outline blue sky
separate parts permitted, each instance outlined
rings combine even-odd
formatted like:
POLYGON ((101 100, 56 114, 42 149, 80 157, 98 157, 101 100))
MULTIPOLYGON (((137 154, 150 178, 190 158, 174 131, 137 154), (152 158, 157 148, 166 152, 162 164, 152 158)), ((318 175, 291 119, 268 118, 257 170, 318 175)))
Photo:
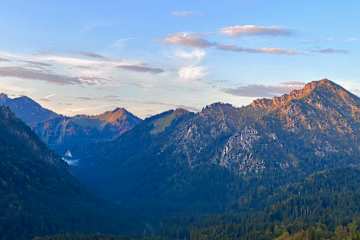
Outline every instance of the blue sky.
POLYGON ((276 1, 238 0, 221 2, 200 0, 164 1, 157 0, 151 1, 105 1, 42 1, 38 0, 30 1, 3 0, 0 9, 0 30, 2 34, 0 41, 0 91, 7 93, 11 96, 28 95, 44 105, 61 113, 71 115, 83 113, 94 114, 117 107, 124 107, 143 117, 172 108, 183 107, 195 111, 213 102, 228 102, 238 106, 250 103, 254 98, 278 95, 299 87, 305 82, 325 78, 329 78, 358 94, 360 87, 360 70, 357 66, 360 55, 360 31, 358 27, 358 13, 360 9, 360 2, 353 0, 345 3, 338 1, 276 1))

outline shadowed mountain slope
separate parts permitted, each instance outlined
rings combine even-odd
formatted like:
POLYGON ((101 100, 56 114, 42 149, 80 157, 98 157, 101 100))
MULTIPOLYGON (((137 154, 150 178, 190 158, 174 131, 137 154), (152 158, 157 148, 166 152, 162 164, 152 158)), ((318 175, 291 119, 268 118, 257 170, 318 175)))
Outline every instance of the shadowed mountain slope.
POLYGON ((0 107, 0 234, 0 239, 28 239, 32 236, 65 232, 83 232, 87 233, 106 232, 119 232, 125 230, 128 223, 121 222, 120 215, 116 216, 117 209, 112 207, 88 194, 73 176, 69 174, 66 163, 62 161, 59 157, 48 149, 31 130, 6 107, 0 107))

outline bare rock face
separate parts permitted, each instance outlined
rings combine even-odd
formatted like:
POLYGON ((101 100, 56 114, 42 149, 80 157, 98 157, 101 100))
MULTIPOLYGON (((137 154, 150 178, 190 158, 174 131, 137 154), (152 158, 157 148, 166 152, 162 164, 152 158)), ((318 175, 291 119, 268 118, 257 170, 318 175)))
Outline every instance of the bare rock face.
POLYGON ((245 127, 243 130, 229 138, 222 151, 219 163, 222 167, 231 169, 233 171, 237 171, 241 172, 245 171, 254 172, 256 173, 265 169, 265 165, 263 160, 256 159, 253 153, 253 151, 256 146, 256 144, 260 138, 260 135, 257 130, 251 127, 245 127))

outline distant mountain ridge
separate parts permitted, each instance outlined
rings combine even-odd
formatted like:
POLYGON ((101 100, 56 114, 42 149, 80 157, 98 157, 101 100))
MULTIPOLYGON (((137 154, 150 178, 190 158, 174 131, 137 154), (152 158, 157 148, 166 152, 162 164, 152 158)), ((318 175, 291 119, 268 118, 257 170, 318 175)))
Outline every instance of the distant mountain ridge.
POLYGON ((113 140, 131 129, 142 121, 142 120, 126 110, 122 108, 118 108, 114 110, 106 112, 102 114, 93 116, 82 115, 78 115, 71 117, 60 116, 38 124, 34 127, 34 131, 53 149, 57 151, 58 153, 63 154, 67 151, 71 151, 79 145, 113 140))
POLYGON ((142 120, 123 108, 117 108, 112 111, 108 111, 101 114, 92 116, 82 115, 78 115, 71 117, 63 116, 45 108, 30 98, 25 96, 14 98, 10 98, 5 94, 0 94, 0 105, 7 106, 21 119, 30 126, 41 139, 52 149, 62 156, 66 151, 70 151, 79 144, 87 144, 102 141, 108 141, 113 139, 128 131, 142 121, 142 120))

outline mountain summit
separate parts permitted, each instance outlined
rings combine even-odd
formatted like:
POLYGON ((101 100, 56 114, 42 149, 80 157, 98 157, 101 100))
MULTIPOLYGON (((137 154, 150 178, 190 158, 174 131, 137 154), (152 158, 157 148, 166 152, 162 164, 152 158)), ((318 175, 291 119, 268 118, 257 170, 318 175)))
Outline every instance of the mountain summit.
POLYGON ((121 119, 128 116, 125 115, 133 115, 126 110, 127 109, 121 108, 115 108, 114 110, 105 112, 105 113, 98 115, 98 118, 104 121, 109 123, 113 123, 117 122, 121 119))
POLYGON ((338 133, 345 131, 351 133, 354 129, 352 128, 358 126, 357 122, 360 118, 360 99, 355 95, 338 85, 324 78, 323 80, 310 82, 302 89, 293 91, 280 97, 276 97, 271 100, 269 99, 265 99, 255 100, 251 105, 252 107, 262 109, 262 111, 272 112, 278 115, 279 118, 282 119, 286 126, 293 129, 303 127, 324 132, 326 130, 338 130, 338 133))
POLYGON ((117 128, 118 130, 118 135, 122 135, 121 134, 126 132, 133 128, 134 126, 141 122, 141 119, 129 112, 124 108, 117 108, 112 111, 108 111, 99 115, 95 116, 94 117, 105 123, 117 128))
POLYGON ((313 97, 313 100, 322 98, 325 100, 329 98, 341 100, 346 104, 354 104, 354 101, 358 101, 358 97, 357 97, 351 93, 335 83, 327 79, 323 79, 323 80, 311 82, 305 85, 303 89, 298 90, 294 90, 290 93, 284 95, 280 97, 275 97, 272 99, 259 99, 254 101, 251 105, 255 107, 270 108, 283 107, 293 101, 300 100, 308 100, 313 97))

